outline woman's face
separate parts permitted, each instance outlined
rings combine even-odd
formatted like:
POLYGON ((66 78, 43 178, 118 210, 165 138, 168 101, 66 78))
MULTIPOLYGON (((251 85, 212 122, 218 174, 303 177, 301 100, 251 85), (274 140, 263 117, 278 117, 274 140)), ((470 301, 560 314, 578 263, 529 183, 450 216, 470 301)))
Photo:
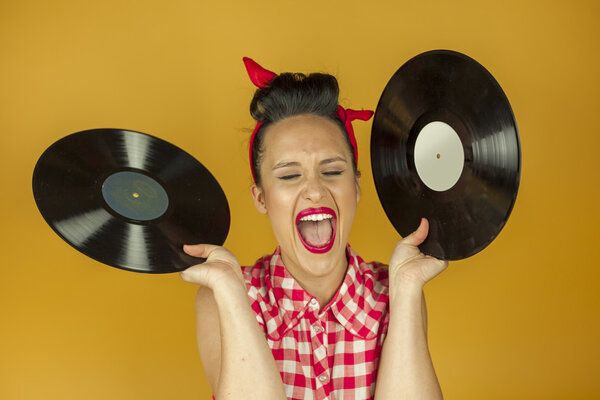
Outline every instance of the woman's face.
POLYGON ((284 119, 268 127, 263 142, 263 156, 260 170, 262 182, 260 187, 253 185, 252 192, 257 209, 269 216, 275 236, 280 246, 284 263, 293 276, 300 280, 327 276, 332 272, 343 273, 347 265, 345 250, 359 199, 358 179, 353 169, 351 154, 339 125, 327 118, 307 114, 284 119))

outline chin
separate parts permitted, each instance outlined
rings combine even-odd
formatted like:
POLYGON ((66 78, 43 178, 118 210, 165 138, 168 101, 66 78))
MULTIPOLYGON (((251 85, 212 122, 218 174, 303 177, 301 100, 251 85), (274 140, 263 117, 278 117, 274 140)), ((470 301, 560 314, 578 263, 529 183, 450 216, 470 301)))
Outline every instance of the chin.
POLYGON ((322 277, 330 274, 338 267, 338 263, 341 258, 346 259, 345 245, 338 244, 336 241, 327 252, 318 253, 314 253, 307 250, 300 243, 300 253, 298 258, 302 268, 317 277, 322 277))

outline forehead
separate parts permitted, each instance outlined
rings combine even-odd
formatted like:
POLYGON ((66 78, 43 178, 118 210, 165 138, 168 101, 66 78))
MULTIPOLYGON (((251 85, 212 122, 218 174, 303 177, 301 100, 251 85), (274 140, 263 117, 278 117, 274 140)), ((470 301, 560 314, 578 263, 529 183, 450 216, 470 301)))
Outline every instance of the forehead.
POLYGON ((289 156, 293 157, 295 156, 319 154, 328 154, 335 153, 340 156, 350 157, 348 146, 344 137, 340 126, 330 119, 320 116, 307 114, 290 117, 271 125, 265 134, 263 145, 263 153, 265 159, 279 158, 289 156))

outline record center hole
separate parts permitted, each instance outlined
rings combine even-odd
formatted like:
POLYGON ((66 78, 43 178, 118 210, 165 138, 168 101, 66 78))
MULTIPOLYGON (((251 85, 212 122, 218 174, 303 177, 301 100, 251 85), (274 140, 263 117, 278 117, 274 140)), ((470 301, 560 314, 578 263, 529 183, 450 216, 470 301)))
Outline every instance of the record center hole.
POLYGON ((438 153, 436 157, 438 158, 436 159, 440 159, 441 157, 442 156, 438 153))
POLYGON ((135 192, 131 195, 135 198, 139 198, 140 195, 136 192, 135 192))

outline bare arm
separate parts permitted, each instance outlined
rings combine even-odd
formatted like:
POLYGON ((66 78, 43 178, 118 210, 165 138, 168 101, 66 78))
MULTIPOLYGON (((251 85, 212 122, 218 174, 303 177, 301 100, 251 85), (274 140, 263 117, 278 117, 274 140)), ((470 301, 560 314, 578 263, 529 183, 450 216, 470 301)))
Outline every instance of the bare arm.
POLYGON ((241 399, 245 398, 270 399, 282 399, 286 398, 279 372, 263 333, 250 306, 239 264, 233 255, 222 247, 201 245, 185 247, 189 254, 200 257, 208 257, 205 263, 192 267, 181 273, 182 279, 201 285, 196 297, 197 331, 198 346, 204 369, 216 399, 241 399))
POLYGON ((421 254, 417 246, 427 237, 428 223, 424 220, 417 231, 399 242, 390 261, 390 321, 387 335, 383 347, 379 367, 375 399, 443 399, 442 394, 429 352, 427 340, 427 317, 423 289, 424 284, 445 269, 448 263, 421 254))

